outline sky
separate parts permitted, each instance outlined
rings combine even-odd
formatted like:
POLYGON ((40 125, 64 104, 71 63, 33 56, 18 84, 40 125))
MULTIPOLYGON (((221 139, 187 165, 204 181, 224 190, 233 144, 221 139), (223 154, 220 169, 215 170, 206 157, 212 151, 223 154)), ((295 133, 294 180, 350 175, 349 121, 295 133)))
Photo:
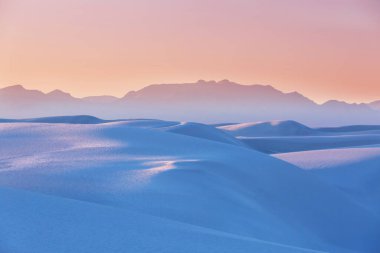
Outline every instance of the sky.
POLYGON ((30 89, 38 89, 46 92, 56 89, 61 89, 79 97, 91 95, 108 95, 123 96, 127 91, 139 89, 147 85, 157 83, 177 83, 194 82, 199 79, 212 80, 228 79, 243 84, 269 84, 285 92, 297 91, 318 102, 334 99, 344 100, 348 102, 367 102, 380 99, 380 1, 376 0, 26 0, 0 0, 0 88, 19 83, 30 89))

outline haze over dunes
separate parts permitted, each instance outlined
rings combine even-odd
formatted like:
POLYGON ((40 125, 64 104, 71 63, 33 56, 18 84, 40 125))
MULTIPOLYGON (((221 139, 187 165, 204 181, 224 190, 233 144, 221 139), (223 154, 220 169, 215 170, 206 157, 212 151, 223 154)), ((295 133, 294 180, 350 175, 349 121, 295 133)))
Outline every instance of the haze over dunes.
POLYGON ((268 121, 273 119, 282 120, 295 120, 309 125, 326 127, 339 125, 368 124, 380 124, 380 112, 376 102, 371 103, 351 104, 341 101, 331 100, 322 104, 317 103, 297 92, 285 93, 268 85, 242 85, 228 80, 214 81, 200 80, 194 83, 172 84, 158 84, 148 86, 136 91, 131 91, 119 98, 110 96, 97 96, 77 98, 68 93, 58 90, 46 93, 36 90, 29 90, 20 85, 12 86, 0 89, 0 112, 3 118, 22 118, 86 114, 109 119, 128 118, 158 118, 166 120, 183 121, 191 121, 209 123, 236 122, 268 121))

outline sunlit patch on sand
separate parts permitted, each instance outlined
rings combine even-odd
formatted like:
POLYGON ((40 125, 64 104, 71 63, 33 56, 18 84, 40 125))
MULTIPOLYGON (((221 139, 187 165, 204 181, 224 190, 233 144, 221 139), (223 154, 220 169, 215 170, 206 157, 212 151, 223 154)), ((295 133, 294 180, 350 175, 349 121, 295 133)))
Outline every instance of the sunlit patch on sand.
POLYGON ((156 176, 167 171, 180 168, 180 164, 191 162, 195 162, 192 160, 169 160, 165 161, 156 161, 142 162, 142 168, 138 169, 130 169, 123 171, 119 174, 120 179, 118 183, 116 188, 121 187, 125 188, 129 190, 136 190, 143 187, 151 182, 152 179, 156 176))

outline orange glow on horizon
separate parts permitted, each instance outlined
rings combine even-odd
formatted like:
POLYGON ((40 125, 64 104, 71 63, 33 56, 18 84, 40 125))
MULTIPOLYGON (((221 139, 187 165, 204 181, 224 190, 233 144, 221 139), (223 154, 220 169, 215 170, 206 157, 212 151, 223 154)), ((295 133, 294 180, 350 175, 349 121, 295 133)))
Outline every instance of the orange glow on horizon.
POLYGON ((330 99, 338 99, 350 102, 365 102, 380 99, 380 10, 380 3, 376 0, 288 0, 284 1, 268 0, 192 0, 140 0, 110 1, 94 0, 67 0, 63 1, 37 0, 0 0, 0 87, 21 84, 28 88, 39 89, 46 92, 55 89, 61 89, 79 97, 91 95, 114 95, 119 97, 131 90, 136 90, 153 83, 178 83, 193 82, 199 79, 212 80, 229 79, 242 84, 269 84, 285 92, 297 91, 318 102, 330 99))

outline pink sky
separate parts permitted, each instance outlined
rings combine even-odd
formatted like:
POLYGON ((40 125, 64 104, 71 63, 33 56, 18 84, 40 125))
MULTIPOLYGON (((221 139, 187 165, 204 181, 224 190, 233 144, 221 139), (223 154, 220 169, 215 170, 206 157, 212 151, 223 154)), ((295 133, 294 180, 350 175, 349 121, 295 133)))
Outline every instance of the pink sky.
POLYGON ((200 79, 228 79, 245 84, 269 84, 284 91, 298 91, 319 102, 333 98, 354 102, 380 99, 380 5, 379 0, 177 0, 0 0, 0 87, 23 83, 25 87, 48 91, 58 88, 78 96, 108 94, 119 96, 152 83, 162 83, 191 82, 200 79))

